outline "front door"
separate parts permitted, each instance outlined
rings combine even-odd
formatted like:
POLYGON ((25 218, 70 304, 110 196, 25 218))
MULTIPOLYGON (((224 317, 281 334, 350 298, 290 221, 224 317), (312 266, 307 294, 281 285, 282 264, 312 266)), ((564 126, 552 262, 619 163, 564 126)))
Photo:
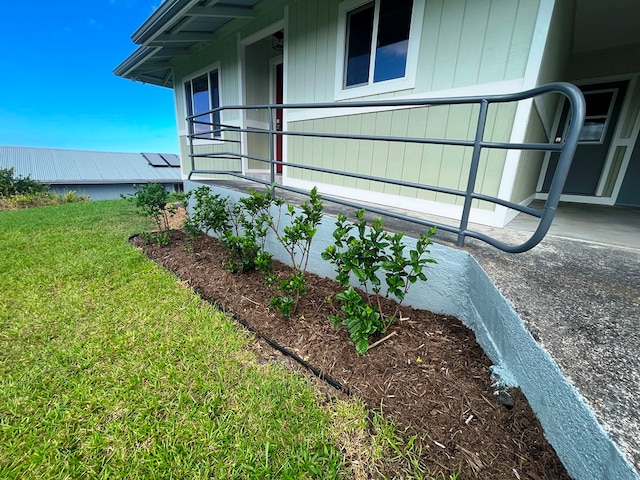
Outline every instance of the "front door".
MULTIPOLYGON (((616 83, 599 84, 580 87, 584 95, 586 104, 586 114, 584 126, 580 134, 579 142, 563 191, 564 195, 591 196, 598 196, 598 187, 605 172, 606 161, 611 143, 623 103, 627 82, 614 82, 616 83)), ((542 192, 547 194, 558 163, 559 153, 551 153, 543 184, 542 192)), ((556 141, 560 141, 564 137, 568 124, 568 106, 566 101, 561 113, 558 129, 556 133, 556 141)))

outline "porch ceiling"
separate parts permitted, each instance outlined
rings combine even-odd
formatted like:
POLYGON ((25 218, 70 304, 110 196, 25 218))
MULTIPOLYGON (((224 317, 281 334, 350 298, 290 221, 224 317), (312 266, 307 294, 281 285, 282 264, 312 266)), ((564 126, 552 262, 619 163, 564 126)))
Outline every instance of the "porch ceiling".
POLYGON ((576 54, 635 44, 640 44, 640 28, 638 28, 638 19, 640 19, 640 0, 577 0, 576 5, 573 41, 573 53, 576 54))
POLYGON ((173 88, 172 67, 172 59, 187 55, 194 45, 212 41, 215 34, 222 26, 235 19, 242 18, 251 18, 255 16, 253 8, 261 0, 165 0, 155 12, 132 34, 132 40, 141 46, 118 66, 114 70, 115 75, 134 80, 173 88))

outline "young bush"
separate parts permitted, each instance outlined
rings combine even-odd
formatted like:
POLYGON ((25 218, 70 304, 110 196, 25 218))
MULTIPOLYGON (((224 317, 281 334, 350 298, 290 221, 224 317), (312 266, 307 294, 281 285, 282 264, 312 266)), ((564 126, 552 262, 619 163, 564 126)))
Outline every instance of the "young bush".
POLYGON ((159 232, 156 236, 156 240, 163 245, 168 244, 169 238, 168 233, 170 229, 169 219, 177 212, 178 207, 174 204, 170 204, 170 195, 163 185, 158 183, 148 183, 144 185, 134 185, 135 193, 128 196, 122 195, 120 196, 129 201, 140 211, 142 215, 150 217, 154 222, 159 232))
POLYGON ((25 177, 18 175, 16 176, 13 168, 7 169, 0 169, 0 196, 12 196, 17 195, 30 196, 34 196, 39 194, 43 194, 49 191, 49 186, 38 181, 31 179, 29 174, 25 177))
POLYGON ((358 353, 363 354, 367 351, 370 336, 376 333, 383 333, 396 318, 399 309, 391 316, 384 316, 381 306, 381 295, 383 291, 382 277, 384 278, 386 290, 384 298, 395 297, 399 304, 403 301, 410 286, 419 280, 426 281, 427 278, 423 270, 430 263, 435 263, 434 259, 428 257, 428 247, 435 232, 435 227, 420 235, 415 248, 408 251, 409 256, 405 256, 406 245, 403 241, 404 233, 390 233, 383 230, 381 218, 376 219, 368 229, 363 209, 356 212, 357 222, 348 222, 344 215, 338 215, 334 234, 334 244, 327 247, 322 254, 322 258, 331 262, 335 268, 337 282, 349 289, 335 297, 342 302, 342 314, 331 316, 330 319, 336 327, 341 323, 346 327, 358 353), (356 279, 366 298, 362 297, 356 290, 349 286, 352 276, 356 279))
POLYGON ((283 294, 272 299, 269 304, 286 316, 292 316, 296 311, 299 300, 306 292, 306 273, 311 247, 311 243, 322 217, 322 203, 315 187, 310 193, 310 198, 301 205, 301 213, 297 214, 293 205, 287 205, 285 215, 291 220, 281 231, 280 224, 284 200, 273 195, 273 188, 269 186, 263 194, 252 189, 248 190, 249 195, 240 199, 237 203, 231 204, 228 197, 212 194, 208 186, 202 186, 190 193, 195 200, 191 217, 187 224, 187 229, 194 232, 205 231, 213 231, 230 253, 228 267, 233 272, 242 272, 255 268, 260 270, 267 275, 267 283, 276 281, 270 274, 272 266, 272 256, 265 248, 266 237, 269 229, 288 254, 293 272, 289 277, 281 281, 277 287, 283 294), (272 213, 274 206, 278 213, 275 219, 272 213))
POLYGON ((247 210, 253 213, 260 228, 267 228, 272 231, 277 241, 282 245, 289 257, 291 267, 293 271, 289 277, 281 281, 277 288, 285 295, 274 297, 269 304, 288 317, 296 313, 299 300, 306 292, 306 274, 311 248, 312 241, 317 231, 317 226, 321 222, 323 207, 321 197, 315 187, 310 191, 309 198, 300 205, 301 211, 298 215, 293 205, 287 205, 285 214, 289 219, 289 224, 284 227, 281 233, 280 224, 284 200, 274 196, 271 186, 262 194, 249 189, 250 196, 242 200, 247 210), (277 207, 278 214, 275 218, 271 213, 271 206, 277 207))
POLYGON ((193 212, 186 224, 187 231, 197 234, 201 232, 212 232, 217 236, 228 251, 228 257, 227 269, 235 273, 240 273, 256 268, 266 271, 271 268, 271 255, 264 250, 266 230, 250 200, 242 199, 237 203, 233 204, 229 201, 229 197, 223 197, 218 194, 213 194, 208 186, 202 186, 189 193, 194 199, 193 212))
POLYGON ((87 201, 91 198, 90 197, 89 195, 77 195, 75 191, 71 190, 69 190, 65 195, 61 196, 60 195, 62 203, 74 203, 87 201))

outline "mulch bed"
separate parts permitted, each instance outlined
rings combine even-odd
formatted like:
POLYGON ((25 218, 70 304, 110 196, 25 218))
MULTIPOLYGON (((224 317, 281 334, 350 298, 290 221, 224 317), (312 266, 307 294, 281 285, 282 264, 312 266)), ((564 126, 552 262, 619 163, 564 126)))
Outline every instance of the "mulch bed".
MULTIPOLYGON (((191 240, 181 231, 172 231, 170 245, 145 244, 138 236, 132 242, 207 298, 222 306, 255 329, 306 360, 314 367, 341 384, 346 392, 361 398, 370 409, 380 409, 406 431, 406 435, 419 435, 423 450, 422 462, 432 471, 461 472, 459 478, 557 480, 570 478, 545 438, 539 423, 522 394, 516 388, 510 391, 515 403, 511 410, 495 400, 488 369, 490 362, 477 343, 473 333, 455 318, 422 310, 403 308, 401 320, 391 325, 387 332, 396 334, 359 357, 344 328, 335 329, 326 318, 340 308, 334 300, 341 287, 334 281, 309 274, 307 295, 301 300, 295 318, 284 318, 267 305, 276 292, 273 287, 267 287, 261 273, 232 274, 224 268, 225 251, 217 240, 206 236, 191 240)), ((283 277, 288 274, 288 267, 276 262, 275 273, 283 277)), ((388 301, 385 307, 392 313, 396 306, 388 301)))

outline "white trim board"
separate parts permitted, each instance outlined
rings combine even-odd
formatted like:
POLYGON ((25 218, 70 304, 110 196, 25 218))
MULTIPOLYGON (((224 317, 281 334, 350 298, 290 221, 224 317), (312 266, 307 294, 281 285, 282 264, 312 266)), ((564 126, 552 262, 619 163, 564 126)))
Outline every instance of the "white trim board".
MULTIPOLYGON (((405 100, 438 99, 448 97, 458 97, 485 96, 514 93, 519 93, 522 89, 522 79, 516 79, 502 82, 490 83, 458 88, 422 93, 415 93, 396 96, 388 100, 400 101, 405 100)), ((389 107, 385 106, 363 107, 350 107, 346 106, 337 108, 297 110, 291 111, 285 110, 286 116, 285 123, 306 120, 310 120, 385 111, 412 108, 423 108, 412 106, 399 106, 389 107)), ((348 105, 349 102, 344 102, 348 105)))
MULTIPOLYGON (((283 163, 283 185, 310 191, 315 186, 320 193, 352 200, 356 202, 360 201, 414 212, 418 212, 432 216, 444 217, 455 220, 452 224, 458 224, 462 214, 463 205, 455 205, 447 203, 383 193, 354 188, 321 183, 292 178, 287 176, 286 163, 283 163)), ((496 227, 495 215, 493 211, 471 208, 469 222, 496 227)))

